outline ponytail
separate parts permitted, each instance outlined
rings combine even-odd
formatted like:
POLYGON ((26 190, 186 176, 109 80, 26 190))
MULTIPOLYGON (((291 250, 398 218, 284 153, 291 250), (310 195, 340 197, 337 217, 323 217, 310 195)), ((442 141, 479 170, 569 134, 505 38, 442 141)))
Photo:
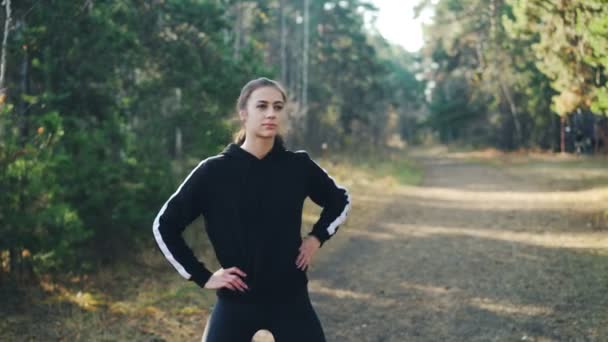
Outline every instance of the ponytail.
POLYGON ((241 128, 234 136, 234 142, 239 145, 241 145, 244 143, 246 136, 246 130, 243 128, 241 128))

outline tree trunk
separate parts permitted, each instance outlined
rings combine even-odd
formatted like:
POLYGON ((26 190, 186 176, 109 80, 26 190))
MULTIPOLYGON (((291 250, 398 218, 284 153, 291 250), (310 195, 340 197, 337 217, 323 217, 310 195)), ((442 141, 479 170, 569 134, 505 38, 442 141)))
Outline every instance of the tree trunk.
POLYGON ((178 125, 175 129, 175 155, 176 159, 181 160, 183 153, 182 133, 182 132, 179 126, 178 125))
MULTIPOLYGON (((7 43, 12 19, 11 4, 11 0, 4 0, 5 10, 5 21, 4 30, 0 55, 0 112, 4 107, 7 95, 7 91, 5 87, 6 63, 7 43)), ((4 128, 0 124, 0 140, 3 136, 3 132, 4 128)))
POLYGON ((18 264, 17 257, 17 249, 13 247, 11 248, 9 248, 9 274, 13 274, 14 275, 17 268, 17 262, 18 264))
POLYGON ((519 147, 522 142, 522 133, 521 124, 519 120, 518 111, 510 90, 508 86, 506 86, 501 78, 499 78, 500 86, 509 106, 513 121, 515 130, 515 136, 514 147, 519 147))
POLYGON ((242 1, 240 0, 236 3, 235 29, 234 27, 235 34, 233 50, 233 58, 237 61, 240 57, 241 39, 243 28, 243 10, 242 1))
POLYGON ((3 38, 2 43, 2 49, 0 57, 0 95, 2 98, 0 105, 4 104, 4 98, 6 93, 5 88, 5 78, 6 62, 6 58, 7 42, 11 23, 12 19, 11 4, 11 0, 4 0, 5 9, 6 17, 5 21, 3 38))
MULTIPOLYGON (((24 146, 29 132, 29 125, 27 115, 28 107, 26 101, 23 99, 21 99, 18 104, 18 112, 21 116, 19 120, 20 137, 19 138, 21 146, 24 146)), ((20 85, 19 94, 29 94, 29 53, 26 45, 24 48, 23 61, 22 59, 20 70, 20 85)), ((26 23, 22 18, 16 21, 16 26, 20 32, 25 32, 26 28, 26 23)))
POLYGON ((309 33, 310 16, 309 14, 310 0, 304 0, 304 31, 303 54, 303 58, 302 69, 303 73, 302 80, 302 106, 305 113, 307 114, 308 104, 308 75, 309 43, 309 39, 310 31, 309 33))
POLYGON ((565 153, 565 123, 566 119, 565 115, 562 115, 560 119, 560 151, 561 153, 565 153))
MULTIPOLYGON (((302 95, 301 104, 302 116, 306 123, 306 135, 308 144, 316 144, 315 138, 317 132, 316 125, 316 121, 309 110, 308 95, 309 59, 310 29, 310 0, 304 0, 303 37, 303 50, 302 73, 302 95)), ((312 146, 316 150, 316 145, 312 146)))
POLYGON ((286 7, 286 0, 280 0, 279 4, 280 8, 280 15, 281 19, 280 30, 280 44, 281 74, 281 81, 285 87, 286 86, 287 80, 287 56, 286 52, 287 38, 286 16, 287 18, 286 7))

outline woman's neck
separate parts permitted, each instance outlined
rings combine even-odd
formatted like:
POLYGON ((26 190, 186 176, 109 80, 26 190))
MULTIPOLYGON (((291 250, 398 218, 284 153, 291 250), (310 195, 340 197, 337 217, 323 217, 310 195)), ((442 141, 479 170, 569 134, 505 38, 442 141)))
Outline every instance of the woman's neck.
POLYGON ((265 155, 269 153, 273 146, 275 142, 275 138, 265 138, 251 137, 248 135, 245 140, 241 146, 243 149, 254 155, 259 159, 262 159, 265 155))

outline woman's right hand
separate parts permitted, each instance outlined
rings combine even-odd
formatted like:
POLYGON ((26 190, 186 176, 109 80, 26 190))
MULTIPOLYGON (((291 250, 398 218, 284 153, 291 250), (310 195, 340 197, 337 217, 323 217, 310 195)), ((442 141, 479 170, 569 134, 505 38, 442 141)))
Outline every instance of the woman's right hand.
POLYGON ((225 269, 221 268, 214 273, 205 284, 204 287, 208 289, 212 289, 227 288, 233 290, 237 290, 243 292, 248 290, 248 286, 243 281, 240 277, 246 277, 246 274, 237 267, 230 267, 232 268, 225 269))

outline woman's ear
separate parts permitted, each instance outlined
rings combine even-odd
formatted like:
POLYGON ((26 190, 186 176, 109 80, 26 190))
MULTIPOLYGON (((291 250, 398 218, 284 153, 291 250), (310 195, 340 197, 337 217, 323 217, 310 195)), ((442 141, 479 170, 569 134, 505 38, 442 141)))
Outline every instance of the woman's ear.
POLYGON ((246 111, 242 110, 240 110, 239 113, 239 115, 241 122, 245 122, 247 118, 247 115, 246 111))

